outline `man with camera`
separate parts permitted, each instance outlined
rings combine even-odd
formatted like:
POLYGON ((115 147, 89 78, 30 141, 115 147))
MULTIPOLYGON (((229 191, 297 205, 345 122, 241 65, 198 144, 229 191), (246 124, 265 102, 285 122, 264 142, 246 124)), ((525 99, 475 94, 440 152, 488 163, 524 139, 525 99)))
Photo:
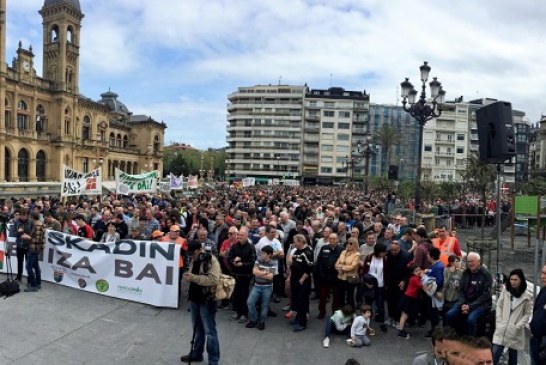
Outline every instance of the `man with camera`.
POLYGON ((530 354, 533 365, 542 365, 546 364, 546 265, 544 265, 541 272, 541 281, 543 286, 538 295, 535 301, 532 318, 530 325, 532 336, 530 340, 530 354))
POLYGON ((219 263, 210 250, 205 250, 201 244, 196 241, 192 241, 188 247, 188 255, 191 259, 191 263, 188 271, 183 276, 183 280, 189 283, 189 287, 188 298, 190 305, 193 329, 193 335, 191 343, 191 348, 190 353, 181 357, 181 362, 198 362, 203 361, 203 354, 205 347, 205 339, 209 365, 217 365, 220 358, 219 342, 216 327, 215 315, 217 310, 215 293, 219 280, 221 272, 219 263))

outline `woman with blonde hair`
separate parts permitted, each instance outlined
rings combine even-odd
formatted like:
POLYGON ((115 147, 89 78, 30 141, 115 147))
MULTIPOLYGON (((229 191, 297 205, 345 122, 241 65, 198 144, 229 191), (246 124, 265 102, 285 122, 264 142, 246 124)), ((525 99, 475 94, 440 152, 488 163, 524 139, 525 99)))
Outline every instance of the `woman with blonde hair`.
POLYGON ((355 291, 361 282, 359 271, 359 267, 360 257, 358 241, 356 238, 352 237, 347 240, 346 249, 342 251, 335 265, 338 272, 337 280, 338 284, 339 305, 343 306, 346 304, 351 305, 352 308, 355 308, 355 291))

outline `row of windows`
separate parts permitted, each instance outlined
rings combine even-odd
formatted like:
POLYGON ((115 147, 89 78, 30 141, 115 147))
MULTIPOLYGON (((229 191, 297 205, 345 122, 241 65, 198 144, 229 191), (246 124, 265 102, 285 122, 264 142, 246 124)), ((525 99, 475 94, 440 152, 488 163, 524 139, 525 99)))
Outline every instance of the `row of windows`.
MULTIPOLYGON (((424 151, 427 152, 432 152, 432 145, 425 145, 424 147, 424 151)), ((456 152, 459 153, 464 153, 464 147, 458 146, 460 147, 456 147, 456 152)), ((451 152, 451 148, 447 148, 446 151, 446 153, 450 154, 451 152)), ((442 152, 442 150, 441 152, 438 146, 436 149, 436 153, 438 153, 442 152)))
MULTIPOLYGON (((344 118, 346 119, 351 117, 351 113, 348 111, 339 111, 338 113, 338 117, 340 118, 344 118)), ((323 110, 323 116, 326 117, 335 117, 335 111, 331 110, 323 110)))
MULTIPOLYGON (((337 145, 335 148, 335 151, 338 152, 347 153, 349 152, 350 146, 337 145)), ((321 147, 321 151, 328 152, 333 152, 334 150, 334 145, 328 144, 322 144, 321 147)))
MULTIPOLYGON (((29 181, 29 167, 30 155, 28 151, 24 149, 20 149, 17 155, 17 172, 19 181, 24 182, 29 181)), ((41 150, 36 154, 36 177, 38 181, 45 181, 46 169, 46 156, 45 151, 41 150)), ((12 160, 12 156, 10 150, 6 147, 4 150, 4 175, 7 182, 12 180, 11 172, 12 160)))
MULTIPOLYGON (((322 128, 328 129, 332 129, 335 128, 335 122, 322 122, 322 128)), ((338 122, 338 129, 350 129, 350 123, 340 122, 338 122)))
MULTIPOLYGON (((337 136, 337 140, 340 141, 350 141, 350 134, 342 133, 338 133, 337 136)), ((322 133, 321 135, 321 139, 324 140, 334 140, 334 133, 322 133)))

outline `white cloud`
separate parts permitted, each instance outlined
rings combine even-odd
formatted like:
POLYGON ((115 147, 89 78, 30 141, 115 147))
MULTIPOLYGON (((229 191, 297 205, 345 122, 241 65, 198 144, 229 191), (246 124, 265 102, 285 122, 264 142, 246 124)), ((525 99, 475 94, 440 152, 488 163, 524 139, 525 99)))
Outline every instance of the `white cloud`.
MULTIPOLYGON (((337 0, 278 0, 272 1, 250 0, 115 0, 80 0, 85 15, 82 31, 81 63, 85 81, 101 85, 82 85, 82 89, 105 90, 112 85, 123 100, 128 93, 136 107, 128 103, 130 109, 145 108, 155 117, 164 119, 170 125, 167 134, 188 143, 187 138, 195 139, 197 144, 213 143, 215 147, 225 145, 225 96, 240 86, 278 82, 298 84, 306 83, 313 88, 325 88, 332 85, 371 92, 372 103, 395 103, 397 88, 404 77, 409 77, 415 85, 418 81, 418 68, 425 59, 431 64, 433 76, 438 76, 451 99, 463 95, 468 99, 487 96, 512 101, 514 108, 527 112, 530 120, 537 120, 542 112, 546 112, 546 75, 543 71, 546 58, 544 43, 546 6, 533 0, 500 0, 490 3, 464 1, 455 3, 447 0, 409 2, 402 0, 381 1, 337 0), (211 127, 203 133, 190 133, 209 122, 211 127)), ((8 55, 12 55, 18 39, 33 43, 37 58, 41 58, 41 19, 37 13, 43 0, 8 1, 9 41, 8 55)))

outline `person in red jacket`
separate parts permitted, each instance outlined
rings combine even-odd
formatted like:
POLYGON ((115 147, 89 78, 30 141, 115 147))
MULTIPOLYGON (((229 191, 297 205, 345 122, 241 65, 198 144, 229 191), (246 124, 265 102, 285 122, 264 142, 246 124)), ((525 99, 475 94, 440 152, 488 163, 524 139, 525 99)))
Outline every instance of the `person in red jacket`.
POLYGON ((86 223, 85 216, 80 214, 76 216, 75 220, 77 224, 78 228, 77 232, 77 236, 89 239, 93 239, 94 234, 93 230, 90 225, 86 223))
POLYGON ((424 271, 416 264, 412 264, 410 268, 413 274, 409 280, 401 302, 401 307, 402 313, 400 319, 400 324, 398 336, 399 336, 405 339, 409 339, 409 334, 405 330, 405 324, 409 317, 415 317, 419 309, 419 293, 422 287, 421 278, 424 274, 424 271))

